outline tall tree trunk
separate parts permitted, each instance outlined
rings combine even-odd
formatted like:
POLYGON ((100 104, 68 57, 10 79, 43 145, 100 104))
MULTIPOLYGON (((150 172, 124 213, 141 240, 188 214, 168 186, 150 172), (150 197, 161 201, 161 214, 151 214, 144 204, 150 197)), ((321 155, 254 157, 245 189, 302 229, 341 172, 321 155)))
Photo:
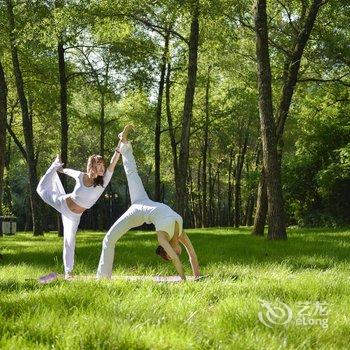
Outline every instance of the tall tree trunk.
POLYGON ((217 168, 217 213, 216 226, 221 226, 221 193, 220 178, 220 174, 221 162, 219 162, 217 168))
POLYGON ((253 222, 253 218, 254 202, 255 199, 253 194, 250 194, 247 200, 246 207, 245 216, 245 220, 244 225, 247 226, 252 226, 253 222))
MULTIPOLYGON (((61 124, 61 145, 60 149, 62 162, 67 166, 68 158, 68 128, 69 128, 67 112, 67 103, 68 105, 67 96, 67 81, 65 63, 65 51, 63 42, 60 40, 57 47, 58 53, 59 83, 60 81, 60 114, 61 120, 60 118, 61 124)), ((65 177, 63 177, 63 181, 65 182, 65 177)))
POLYGON ((105 128, 106 124, 105 119, 105 95, 104 91, 101 92, 100 109, 100 116, 99 120, 100 130, 100 149, 99 151, 101 156, 104 157, 105 147, 105 128))
POLYGON ((164 49, 162 57, 162 60, 160 72, 160 78, 158 92, 158 98, 156 111, 155 118, 155 153, 154 157, 155 161, 155 190, 154 197, 155 201, 161 201, 161 191, 160 168, 160 147, 161 125, 162 103, 165 77, 167 58, 168 54, 169 40, 169 31, 167 31, 165 36, 164 49))
MULTIPOLYGON (((279 170, 281 173, 281 163, 283 143, 283 133, 285 124, 289 111, 296 85, 302 57, 305 47, 309 38, 317 16, 317 14, 320 8, 326 1, 322 0, 313 0, 304 25, 298 36, 291 56, 286 58, 286 61, 284 65, 284 83, 278 109, 276 114, 277 126, 276 134, 278 147, 279 170)), ((266 203, 257 202, 257 216, 255 222, 258 226, 253 229, 252 234, 263 235, 263 228, 265 223, 267 203, 267 193, 263 193, 262 195, 258 196, 258 200, 266 200, 266 203)), ((259 183, 260 190, 266 188, 263 183, 259 183)), ((304 7, 303 11, 304 15, 302 17, 303 19, 307 8, 304 7)))
POLYGON ((203 140, 202 153, 203 166, 202 169, 202 198, 201 215, 202 227, 206 227, 208 222, 207 218, 208 214, 207 207, 207 156, 208 146, 209 124, 209 120, 210 116, 209 111, 209 105, 210 83, 210 76, 211 66, 208 67, 206 86, 205 103, 205 120, 203 140))
POLYGON ((177 190, 177 209, 180 215, 184 216, 184 210, 186 206, 187 188, 186 184, 188 167, 190 130, 192 115, 192 110, 196 85, 197 73, 198 43, 199 44, 199 0, 193 0, 193 7, 190 38, 189 43, 188 70, 188 79, 186 89, 183 112, 181 144, 178 167, 179 165, 179 178, 177 190))
MULTIPOLYGON (((5 164, 4 164, 6 171, 6 176, 4 177, 3 192, 3 204, 6 204, 6 206, 12 214, 13 210, 13 203, 12 196, 9 179, 9 171, 11 159, 11 139, 9 136, 7 143, 5 155, 5 164)), ((12 131, 11 127, 13 122, 13 114, 11 111, 10 116, 9 124, 8 122, 5 126, 12 131)))
POLYGON ((214 189, 213 182, 215 185, 215 181, 213 181, 212 170, 212 165, 213 164, 209 163, 208 170, 209 179, 208 180, 208 187, 209 193, 208 191, 209 206, 207 212, 208 216, 207 218, 208 226, 213 226, 214 224, 214 205, 213 201, 214 197, 214 189))
POLYGON ((285 224, 284 211, 281 183, 277 150, 276 128, 273 114, 271 80, 271 74, 268 43, 268 35, 266 5, 266 0, 257 0, 255 17, 256 39, 256 49, 258 68, 259 107, 260 122, 263 150, 263 162, 266 173, 266 178, 268 205, 268 238, 273 240, 278 239, 287 239, 285 224))
POLYGON ((194 189, 193 180, 191 167, 189 167, 188 177, 188 181, 190 190, 190 211, 192 219, 193 227, 196 228, 198 227, 197 219, 196 204, 196 195, 195 197, 194 189))
MULTIPOLYGON (((7 86, 4 72, 3 67, 0 60, 0 215, 2 215, 3 192, 4 184, 4 171, 6 156, 6 134, 7 112, 7 86)), ((0 230, 0 236, 2 236, 2 230, 0 230)))
POLYGON ((267 195, 264 166, 263 168, 262 166, 262 173, 260 179, 258 188, 257 201, 256 211, 254 219, 254 224, 252 232, 253 235, 263 236, 264 234, 264 229, 266 218, 268 207, 267 199, 267 195))
POLYGON ((202 187, 201 185, 202 167, 202 162, 200 161, 198 162, 197 175, 197 207, 196 207, 198 222, 198 227, 203 227, 202 220, 202 200, 201 191, 202 187))
POLYGON ((178 160, 177 151, 177 147, 175 135, 175 130, 173 125, 173 121, 171 112, 170 99, 170 90, 171 84, 170 80, 171 72, 171 67, 170 63, 167 64, 166 85, 166 112, 169 129, 169 134, 170 140, 173 159, 173 165, 174 173, 175 185, 176 189, 178 187, 179 175, 178 160))
MULTIPOLYGON (((68 102, 67 99, 67 81, 65 63, 65 52, 63 40, 60 38, 57 45, 58 61, 59 78, 60 86, 60 124, 61 128, 60 139, 61 139, 60 154, 62 162, 67 166, 68 164, 68 130, 69 126, 68 122, 67 107, 68 102)), ((63 235, 63 226, 61 216, 58 212, 57 217, 58 231, 58 235, 62 237, 63 235)), ((66 187, 66 178, 63 174, 59 174, 63 187, 66 187)))
MULTIPOLYGON (((259 181, 256 202, 256 209, 254 218, 254 222, 252 232, 253 235, 264 236, 264 228, 266 220, 267 210, 268 205, 267 200, 267 194, 265 178, 265 170, 262 164, 261 171, 260 179, 259 181)), ((258 166, 260 157, 260 153, 262 152, 262 145, 258 145, 258 153, 257 157, 256 166, 258 166)))
POLYGON ((235 178, 235 212, 234 223, 235 227, 239 227, 241 223, 241 184, 242 172, 244 163, 245 155, 247 150, 248 140, 248 132, 247 130, 244 140, 243 144, 239 152, 236 169, 235 178))
MULTIPOLYGON (((100 115, 99 119, 100 133, 100 147, 99 152, 102 157, 104 157, 105 151, 105 129, 106 125, 105 116, 105 89, 100 87, 100 95, 101 93, 100 100, 100 115)), ((107 219, 107 204, 104 196, 101 196, 101 197, 98 203, 97 219, 97 228, 102 231, 104 230, 106 225, 107 219)))
POLYGON ((36 191, 36 189, 38 182, 36 170, 36 161, 34 153, 33 136, 32 121, 29 115, 27 100, 25 94, 23 80, 18 57, 18 53, 16 45, 15 30, 15 24, 12 1, 10 0, 6 0, 10 33, 10 40, 13 69, 15 77, 17 91, 20 103, 22 114, 22 123, 26 149, 29 178, 31 207, 33 223, 33 235, 42 235, 43 233, 41 222, 40 209, 40 199, 36 191))
POLYGON ((228 226, 231 226, 232 220, 232 211, 233 193, 233 187, 234 189, 232 178, 233 178, 234 160, 234 147, 231 147, 230 152, 229 160, 228 179, 228 226))
POLYGON ((234 227, 238 228, 240 226, 241 222, 241 177, 240 162, 238 159, 236 169, 235 180, 234 193, 235 191, 234 200, 234 227))
POLYGON ((31 203, 30 198, 26 197, 25 202, 25 227, 24 231, 29 231, 33 230, 33 223, 31 209, 31 203))
POLYGON ((323 0, 313 0, 309 10, 309 12, 303 27, 298 36, 291 57, 287 59, 285 66, 286 67, 284 83, 282 90, 282 94, 279 105, 276 118, 277 122, 277 130, 276 134, 278 142, 282 142, 282 138, 285 124, 289 111, 298 77, 302 57, 316 19, 319 9, 327 1, 323 0))
MULTIPOLYGON (((105 138, 106 120, 105 115, 106 97, 106 93, 108 92, 110 60, 109 55, 106 64, 106 68, 104 78, 102 84, 100 81, 96 73, 96 80, 100 94, 100 115, 99 119, 100 133, 100 154, 103 158, 105 155, 105 138)), ((103 195, 99 201, 98 210, 98 215, 97 213, 98 218, 97 223, 98 221, 98 229, 103 230, 106 228, 108 219, 107 217, 108 207, 107 209, 108 204, 103 195)))
MULTIPOLYGON (((255 205, 257 195, 256 192, 256 186, 253 185, 250 190, 250 193, 248 197, 246 210, 245 223, 246 226, 252 226, 254 222, 253 219, 254 203, 255 205)), ((260 161, 261 149, 260 144, 261 143, 257 144, 256 155, 255 165, 253 169, 255 171, 258 169, 260 161)), ((248 166, 248 162, 247 165, 247 173, 249 173, 248 166)))

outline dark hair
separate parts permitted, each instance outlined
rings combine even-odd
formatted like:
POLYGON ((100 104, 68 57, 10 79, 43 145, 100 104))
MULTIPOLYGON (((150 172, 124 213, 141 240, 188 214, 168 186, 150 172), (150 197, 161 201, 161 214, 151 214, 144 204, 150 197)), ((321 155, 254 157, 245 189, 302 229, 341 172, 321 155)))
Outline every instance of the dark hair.
MULTIPOLYGON (((106 168, 105 160, 104 160, 102 156, 98 155, 93 155, 89 157, 87 165, 87 172, 89 173, 92 169, 97 163, 101 162, 103 163, 105 168, 106 168)), ((99 185, 103 187, 104 181, 104 180, 103 176, 96 176, 98 177, 94 178, 93 185, 95 187, 99 185)))
POLYGON ((104 181, 104 180, 103 176, 98 176, 94 179, 93 184, 94 188, 95 187, 99 185, 103 187, 104 181))
POLYGON ((161 258, 162 256, 162 259, 166 261, 170 261, 171 259, 167 254, 165 250, 162 246, 158 246, 156 249, 156 254, 160 256, 161 258))

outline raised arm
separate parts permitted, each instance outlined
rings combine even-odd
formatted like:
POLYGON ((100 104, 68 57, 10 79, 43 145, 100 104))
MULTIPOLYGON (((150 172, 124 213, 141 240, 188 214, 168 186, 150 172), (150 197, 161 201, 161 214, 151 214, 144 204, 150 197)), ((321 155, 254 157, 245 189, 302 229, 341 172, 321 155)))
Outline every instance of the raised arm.
POLYGON ((173 264, 175 268, 182 280, 186 280, 186 278, 184 272, 183 266, 178 256, 170 244, 166 237, 164 232, 158 231, 157 234, 159 244, 163 247, 169 257, 170 257, 173 264))
POLYGON ((179 237, 179 241, 183 244, 186 250, 189 257, 189 259, 193 272, 195 278, 200 277, 200 270, 198 260, 193 246, 189 238, 185 232, 183 232, 179 237))
POLYGON ((75 179, 77 179, 81 173, 80 171, 75 170, 67 168, 63 168, 59 170, 60 172, 65 174, 75 179))
POLYGON ((119 151, 118 150, 121 141, 119 141, 119 142, 112 157, 110 161, 110 163, 107 169, 109 171, 113 173, 116 165, 119 159, 120 155, 119 151))

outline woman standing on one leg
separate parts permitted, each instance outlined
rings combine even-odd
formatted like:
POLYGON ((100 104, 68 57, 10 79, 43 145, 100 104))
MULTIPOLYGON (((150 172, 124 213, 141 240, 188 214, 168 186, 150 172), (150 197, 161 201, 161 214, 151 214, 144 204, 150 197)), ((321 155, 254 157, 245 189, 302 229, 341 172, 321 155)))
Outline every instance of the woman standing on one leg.
POLYGON ((186 280, 182 264, 178 256, 181 252, 181 248, 179 242, 184 245, 188 254, 195 278, 200 276, 199 266, 195 251, 187 235, 182 229, 183 222, 181 217, 167 205, 150 200, 144 188, 141 180, 138 174, 136 163, 133 154, 131 144, 127 141, 127 136, 130 129, 126 129, 120 134, 121 142, 119 150, 122 155, 124 168, 127 178, 131 202, 131 206, 115 223, 107 233, 103 241, 103 245, 97 274, 97 278, 105 277, 110 278, 112 273, 115 245, 119 238, 132 228, 142 225, 144 223, 153 223, 156 229, 158 241, 160 245, 155 252, 166 260, 171 260, 181 278, 186 280))
POLYGON ((37 187, 37 192, 42 199, 62 214, 63 229, 64 233, 63 254, 64 270, 66 279, 71 279, 74 263, 75 241, 76 234, 82 213, 94 205, 103 192, 110 181, 120 154, 116 149, 111 159, 110 164, 105 171, 105 163, 102 157, 98 155, 93 155, 89 157, 87 164, 87 172, 85 173, 70 169, 62 169, 64 168, 58 155, 54 161, 40 181, 37 187), (76 184, 72 193, 66 194, 59 177, 57 171, 61 172, 76 179, 76 184))

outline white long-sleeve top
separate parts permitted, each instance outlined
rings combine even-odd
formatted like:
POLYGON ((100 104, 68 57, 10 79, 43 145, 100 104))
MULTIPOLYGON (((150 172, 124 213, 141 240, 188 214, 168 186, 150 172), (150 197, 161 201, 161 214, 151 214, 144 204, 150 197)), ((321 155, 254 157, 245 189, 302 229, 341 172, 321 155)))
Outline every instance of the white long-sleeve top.
POLYGON ((78 205, 83 208, 89 209, 93 206, 102 194, 105 189, 109 183, 111 179, 113 173, 107 169, 103 177, 104 182, 102 186, 98 185, 94 187, 95 186, 88 186, 90 187, 85 186, 83 181, 84 173, 76 170, 66 168, 63 169, 63 173, 74 178, 76 182, 76 184, 73 191, 70 195, 71 199, 78 205))

